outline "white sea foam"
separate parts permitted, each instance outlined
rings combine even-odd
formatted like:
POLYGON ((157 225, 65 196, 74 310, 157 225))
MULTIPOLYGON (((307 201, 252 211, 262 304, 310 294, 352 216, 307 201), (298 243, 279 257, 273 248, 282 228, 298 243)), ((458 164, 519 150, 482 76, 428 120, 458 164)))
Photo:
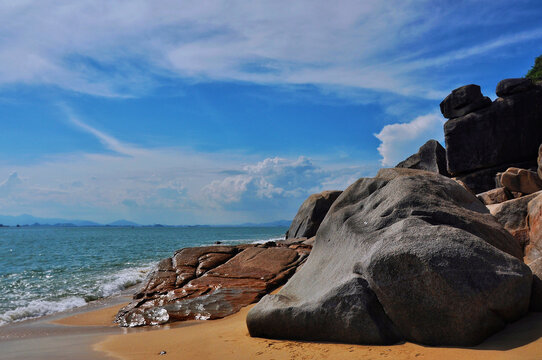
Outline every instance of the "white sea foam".
POLYGON ((86 305, 86 301, 80 297, 70 297, 57 301, 52 301, 36 300, 32 301, 27 305, 8 311, 3 314, 0 314, 0 326, 9 323, 43 316, 59 312, 86 305))
POLYGON ((280 237, 272 238, 261 240, 252 241, 253 244, 261 244, 272 241, 278 241, 285 240, 285 237, 284 236, 280 237))
POLYGON ((148 273, 153 267, 153 265, 143 266, 144 267, 130 268, 124 269, 112 275, 105 278, 104 283, 100 286, 99 291, 99 297, 106 297, 119 294, 123 290, 129 287, 137 284, 143 281, 146 277, 148 273))

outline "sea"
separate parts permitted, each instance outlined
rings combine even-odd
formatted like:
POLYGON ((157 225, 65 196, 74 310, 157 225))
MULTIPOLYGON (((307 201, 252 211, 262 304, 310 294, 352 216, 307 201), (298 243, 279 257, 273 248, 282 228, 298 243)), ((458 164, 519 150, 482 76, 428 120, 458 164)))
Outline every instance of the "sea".
POLYGON ((287 227, 274 227, 0 227, 0 326, 27 319, 39 317, 83 306, 92 301, 118 295, 124 290, 143 281, 160 259, 172 256, 175 250, 187 247, 211 245, 218 241, 224 244, 252 243, 283 239, 287 227))

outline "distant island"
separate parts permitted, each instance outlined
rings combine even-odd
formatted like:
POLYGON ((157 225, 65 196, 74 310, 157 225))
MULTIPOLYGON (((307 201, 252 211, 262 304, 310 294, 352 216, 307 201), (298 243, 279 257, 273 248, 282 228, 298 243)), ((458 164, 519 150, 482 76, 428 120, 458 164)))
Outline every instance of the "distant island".
POLYGON ((18 216, 4 215, 0 215, 0 227, 87 227, 276 227, 282 226, 286 227, 290 226, 291 220, 280 220, 271 222, 259 223, 225 224, 210 225, 206 224, 186 225, 146 224, 139 224, 128 220, 122 219, 104 224, 86 220, 80 220, 57 218, 42 218, 27 214, 23 214, 18 216))

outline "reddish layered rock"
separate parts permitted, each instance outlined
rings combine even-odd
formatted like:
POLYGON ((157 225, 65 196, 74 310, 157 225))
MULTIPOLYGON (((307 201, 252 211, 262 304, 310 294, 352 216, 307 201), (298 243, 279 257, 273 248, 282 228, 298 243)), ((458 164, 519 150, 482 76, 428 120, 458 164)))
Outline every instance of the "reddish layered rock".
POLYGON ((509 190, 509 191, 518 192, 525 194, 531 194, 536 192, 542 190, 542 179, 539 178, 536 172, 524 169, 516 168, 512 167, 507 169, 501 176, 500 183, 501 181, 502 186, 509 190))
POLYGON ((529 228, 527 220, 528 208, 529 202, 542 193, 542 192, 532 194, 497 204, 487 206, 491 213, 497 220, 518 242, 523 249, 525 247, 530 243, 529 228))
POLYGON ((313 246, 306 244, 306 238, 255 245, 249 244, 234 246, 212 246, 182 249, 176 252, 173 257, 162 260, 150 275, 141 290, 136 293, 132 302, 120 310, 116 317, 116 321, 119 325, 128 327, 163 324, 168 322, 195 319, 214 319, 221 318, 236 312, 242 307, 257 301, 264 295, 286 282, 289 278, 305 260, 313 246))
MULTIPOLYGON (((525 258, 526 262, 530 262, 540 258, 542 260, 542 193, 533 199, 528 204, 528 214, 527 219, 529 230, 529 242, 525 249, 525 258)), ((540 276, 542 276, 542 264, 540 267, 540 276)))
POLYGON ((503 187, 498 188, 494 189, 478 194, 477 196, 485 205, 489 205, 496 204, 513 199, 515 197, 507 189, 503 187))

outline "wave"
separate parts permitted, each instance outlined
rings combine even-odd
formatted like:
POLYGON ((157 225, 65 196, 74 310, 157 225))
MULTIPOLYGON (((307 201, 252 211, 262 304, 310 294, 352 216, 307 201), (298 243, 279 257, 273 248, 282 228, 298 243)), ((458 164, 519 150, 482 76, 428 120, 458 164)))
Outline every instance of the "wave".
POLYGON ((80 297, 71 297, 56 301, 34 300, 28 304, 6 312, 4 314, 0 314, 0 326, 9 323, 43 316, 68 310, 74 308, 83 306, 87 304, 84 298, 80 297))
POLYGON ((116 273, 111 275, 105 276, 98 280, 98 284, 97 289, 83 296, 73 296, 57 300, 46 300, 40 299, 31 301, 27 304, 8 311, 0 315, 0 326, 10 323, 44 316, 69 310, 75 308, 85 306, 88 302, 121 294, 123 290, 142 282, 155 264, 138 267, 123 269, 116 273))
POLYGON ((285 236, 280 237, 272 238, 261 240, 252 241, 253 244, 261 244, 272 241, 278 241, 285 240, 285 236))
POLYGON ((155 264, 144 266, 141 267, 124 269, 111 276, 106 277, 104 283, 100 285, 98 293, 100 297, 107 297, 120 294, 124 290, 130 287, 142 282, 146 277, 148 273, 153 267, 155 264))

